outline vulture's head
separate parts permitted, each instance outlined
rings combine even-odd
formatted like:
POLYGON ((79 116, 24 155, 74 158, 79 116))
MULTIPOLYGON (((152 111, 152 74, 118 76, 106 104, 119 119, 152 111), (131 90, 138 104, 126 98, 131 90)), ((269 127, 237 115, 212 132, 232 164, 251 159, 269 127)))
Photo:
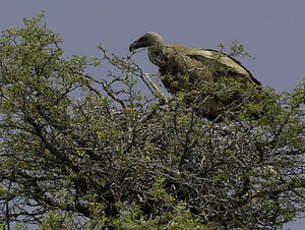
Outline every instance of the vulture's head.
POLYGON ((132 43, 129 47, 129 50, 130 52, 139 48, 152 47, 150 46, 161 45, 163 44, 163 40, 161 36, 158 34, 154 32, 148 32, 143 35, 138 39, 132 43))

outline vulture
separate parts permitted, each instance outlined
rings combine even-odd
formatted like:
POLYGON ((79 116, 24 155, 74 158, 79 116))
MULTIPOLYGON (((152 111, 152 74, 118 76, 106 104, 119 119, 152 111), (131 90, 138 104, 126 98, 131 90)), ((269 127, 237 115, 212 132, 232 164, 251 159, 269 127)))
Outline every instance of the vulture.
POLYGON ((164 44, 162 38, 158 33, 152 32, 147 32, 131 44, 129 47, 130 52, 140 48, 148 48, 148 58, 153 64, 159 67, 159 73, 163 84, 168 91, 175 96, 182 93, 186 95, 186 101, 197 104, 197 111, 203 116, 211 120, 218 118, 234 101, 235 105, 241 102, 243 98, 241 91, 238 93, 236 92, 230 95, 222 95, 220 99, 216 92, 202 92, 198 86, 202 83, 205 84, 216 82, 222 79, 238 79, 246 86, 252 85, 256 88, 260 88, 261 84, 246 68, 242 66, 240 62, 226 54, 212 49, 194 48, 176 44, 164 44))

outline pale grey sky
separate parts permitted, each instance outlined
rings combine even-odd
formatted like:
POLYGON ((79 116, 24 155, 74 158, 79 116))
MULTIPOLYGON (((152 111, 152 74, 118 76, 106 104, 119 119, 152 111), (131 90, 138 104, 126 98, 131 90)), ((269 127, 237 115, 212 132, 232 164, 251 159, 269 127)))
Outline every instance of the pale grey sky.
MULTIPOLYGON (((166 42, 171 43, 184 44, 189 46, 216 49, 219 42, 229 46, 232 40, 237 40, 244 45, 256 59, 240 59, 245 66, 251 71, 253 75, 265 85, 274 88, 278 91, 293 89, 305 76, 305 60, 303 56, 305 52, 305 0, 259 0, 255 1, 245 0, 192 0, 188 1, 178 0, 155 0, 151 1, 139 0, 75 0, 71 1, 55 0, 44 1, 30 0, 2 0, 0 10, 0 30, 12 26, 22 26, 22 18, 34 16, 42 9, 48 11, 46 21, 50 28, 59 33, 64 40, 64 46, 67 55, 77 54, 82 55, 98 55, 97 44, 101 42, 108 50, 122 56, 127 56, 129 44, 144 32, 153 31, 160 33, 166 42)), ((157 68, 148 61, 145 53, 137 54, 135 61, 142 66, 144 72, 156 72, 157 68)), ((295 230, 305 230, 305 221, 301 220, 288 226, 295 230)))

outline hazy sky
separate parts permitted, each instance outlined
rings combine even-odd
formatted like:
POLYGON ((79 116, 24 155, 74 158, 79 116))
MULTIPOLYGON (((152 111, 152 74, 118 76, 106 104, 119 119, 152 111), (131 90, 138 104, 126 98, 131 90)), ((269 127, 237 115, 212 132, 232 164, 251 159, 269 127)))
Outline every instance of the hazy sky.
MULTIPOLYGON (((13 25, 17 27, 22 25, 22 18, 34 16, 38 14, 40 10, 47 10, 47 16, 45 20, 51 29, 60 33, 64 41, 64 47, 68 55, 76 54, 81 55, 98 55, 97 44, 101 43, 110 51, 122 56, 127 56, 129 44, 145 32, 152 31, 160 33, 163 37, 165 42, 181 44, 197 47, 217 49, 217 44, 222 43, 229 47, 233 40, 238 40, 257 59, 241 58, 242 63, 251 71, 253 75, 265 85, 274 88, 278 91, 293 89, 305 76, 305 60, 304 56, 305 46, 305 0, 259 0, 255 1, 245 0, 191 0, 187 1, 177 0, 86 0, 75 0, 71 1, 57 0, 42 1, 34 0, 2 0, 0 8, 0 30, 13 25)), ((144 72, 156 72, 157 68, 148 61, 145 53, 139 53, 135 59, 143 68, 144 72)), ((305 230, 305 221, 299 221, 290 226, 292 230, 305 230)))

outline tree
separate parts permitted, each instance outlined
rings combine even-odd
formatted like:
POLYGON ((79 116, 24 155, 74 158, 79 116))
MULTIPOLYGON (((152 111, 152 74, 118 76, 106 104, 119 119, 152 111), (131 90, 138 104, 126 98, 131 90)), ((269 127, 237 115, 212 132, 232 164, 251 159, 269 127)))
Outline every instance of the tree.
MULTIPOLYGON (((3 229, 9 229, 10 223, 20 223, 19 229, 28 224, 36 224, 42 229, 101 229, 107 226, 116 229, 271 229, 279 227, 304 213, 305 196, 304 166, 304 82, 291 92, 277 93, 269 89, 268 96, 262 105, 252 104, 246 100, 241 103, 242 110, 228 109, 229 113, 234 113, 239 119, 235 121, 211 122, 196 115, 189 103, 185 104, 183 95, 168 99, 159 88, 133 61, 131 56, 124 58, 109 53, 100 45, 102 59, 77 56, 65 59, 59 35, 48 29, 41 21, 43 13, 36 17, 24 20, 24 27, 19 29, 11 28, 3 31, 0 43, 0 124, 0 221, 3 229), (89 69, 102 64, 109 72, 103 77, 92 77, 84 72, 89 69), (265 112, 255 119, 251 117, 252 112, 263 108, 265 112)), ((266 90, 242 89, 238 82, 231 81, 228 87, 210 83, 200 86, 204 90, 219 94, 231 94, 238 90, 244 90, 244 94, 249 96, 262 94, 266 96, 266 90)))

